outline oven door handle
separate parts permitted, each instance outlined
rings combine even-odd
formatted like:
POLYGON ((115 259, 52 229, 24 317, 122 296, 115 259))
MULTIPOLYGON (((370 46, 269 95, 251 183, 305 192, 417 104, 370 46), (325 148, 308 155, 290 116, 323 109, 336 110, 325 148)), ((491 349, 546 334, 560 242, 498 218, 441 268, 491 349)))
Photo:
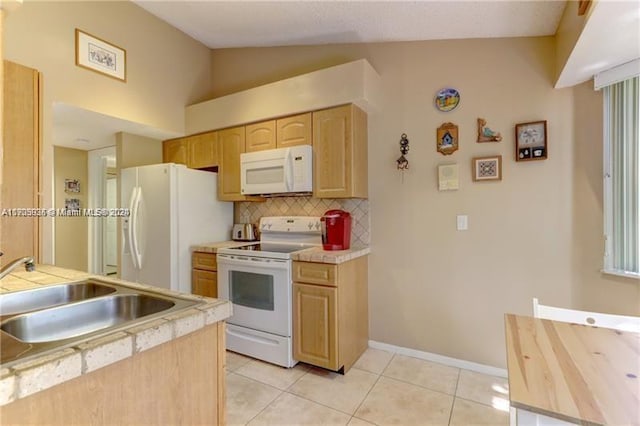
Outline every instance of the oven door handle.
POLYGON ((266 269, 275 269, 286 270, 288 267, 288 260, 272 259, 260 258, 248 256, 242 256, 232 255, 234 256, 218 254, 217 259, 218 266, 222 266, 226 265, 233 266, 251 266, 266 269))

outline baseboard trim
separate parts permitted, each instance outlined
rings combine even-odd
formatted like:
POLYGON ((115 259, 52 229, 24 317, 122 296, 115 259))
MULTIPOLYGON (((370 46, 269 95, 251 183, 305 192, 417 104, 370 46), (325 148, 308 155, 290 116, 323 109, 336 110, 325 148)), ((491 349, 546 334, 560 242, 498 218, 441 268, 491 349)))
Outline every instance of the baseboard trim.
POLYGON ((421 359, 439 363, 450 366, 469 370, 481 373, 500 377, 507 378, 508 374, 506 369, 499 368, 469 361, 445 356, 433 353, 426 352, 414 349, 397 346, 377 341, 369 340, 369 347, 421 359))

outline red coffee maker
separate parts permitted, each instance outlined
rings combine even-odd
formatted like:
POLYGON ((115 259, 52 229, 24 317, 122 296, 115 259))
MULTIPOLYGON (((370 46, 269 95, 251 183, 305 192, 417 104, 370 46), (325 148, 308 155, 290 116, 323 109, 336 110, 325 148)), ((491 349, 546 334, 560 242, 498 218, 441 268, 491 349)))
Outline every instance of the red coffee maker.
POLYGON ((351 229, 351 213, 340 210, 329 210, 321 218, 322 238, 324 250, 344 250, 349 249, 350 245, 351 229))

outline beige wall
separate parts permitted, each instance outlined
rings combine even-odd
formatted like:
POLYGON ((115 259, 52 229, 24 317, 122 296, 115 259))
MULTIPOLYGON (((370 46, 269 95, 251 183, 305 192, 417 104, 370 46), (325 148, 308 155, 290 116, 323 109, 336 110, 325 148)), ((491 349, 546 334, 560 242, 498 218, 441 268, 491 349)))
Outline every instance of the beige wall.
MULTIPOLYGON (((65 205, 65 199, 79 198, 81 208, 87 208, 88 198, 87 194, 88 188, 88 156, 87 151, 54 146, 54 183, 55 199, 54 208, 64 209, 65 205), (80 193, 65 193, 65 179, 77 179, 80 184, 80 193)), ((88 271, 88 222, 86 217, 55 217, 55 262, 57 266, 84 271, 88 271)))
POLYGON ((116 134, 116 162, 118 170, 125 168, 153 164, 162 163, 162 141, 146 137, 131 134, 124 132, 120 132, 116 134))
MULTIPOLYGON (((184 106, 201 100, 209 90, 210 64, 209 49, 129 1, 81 2, 41 2, 29 1, 7 15, 3 23, 3 52, 6 59, 37 69, 43 73, 43 193, 42 207, 52 206, 53 148, 52 144, 53 118, 52 102, 60 102, 161 129, 182 133, 184 128, 184 106), (79 28, 125 49, 127 53, 127 83, 122 82, 88 70, 75 66, 74 28, 79 28)), ((43 258, 50 262, 52 253, 52 225, 50 219, 43 222, 43 258)))
POLYGON ((386 97, 380 111, 369 118, 369 181, 372 255, 369 265, 371 339, 397 345, 501 367, 505 367, 503 313, 531 314, 531 298, 537 295, 544 303, 638 314, 640 294, 637 284, 603 278, 598 271, 602 263, 598 235, 602 234, 600 194, 589 186, 599 174, 592 166, 602 160, 598 133, 589 134, 591 149, 581 150, 585 134, 601 124, 600 96, 584 88, 554 90, 556 49, 554 37, 448 41, 213 50, 212 94, 218 96, 293 75, 365 57, 382 77, 386 97), (514 124, 536 120, 548 120, 549 160, 515 163, 514 124), (501 182, 471 182, 471 157, 502 154, 504 178, 501 182), (444 157, 435 150, 435 129, 448 120, 460 126, 460 151, 444 157), (456 162, 460 169, 460 190, 453 192, 437 192, 437 165, 456 162), (459 89, 463 100, 453 112, 443 113, 433 108, 433 98, 438 89, 449 86, 459 89), (502 143, 475 143, 477 117, 486 118, 489 126, 504 136, 502 143), (402 178, 394 162, 400 154, 398 142, 402 133, 408 134, 410 168, 402 178), (469 215, 469 231, 456 231, 456 214, 469 215))

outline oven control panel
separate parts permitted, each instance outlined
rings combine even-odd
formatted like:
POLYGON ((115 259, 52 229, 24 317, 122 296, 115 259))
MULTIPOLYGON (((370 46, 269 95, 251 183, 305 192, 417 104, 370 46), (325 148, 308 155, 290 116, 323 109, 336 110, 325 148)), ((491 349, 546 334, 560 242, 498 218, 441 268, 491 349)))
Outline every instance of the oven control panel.
POLYGON ((281 233, 320 234, 321 230, 320 217, 302 216, 279 216, 275 217, 261 217, 259 226, 261 233, 281 233))

